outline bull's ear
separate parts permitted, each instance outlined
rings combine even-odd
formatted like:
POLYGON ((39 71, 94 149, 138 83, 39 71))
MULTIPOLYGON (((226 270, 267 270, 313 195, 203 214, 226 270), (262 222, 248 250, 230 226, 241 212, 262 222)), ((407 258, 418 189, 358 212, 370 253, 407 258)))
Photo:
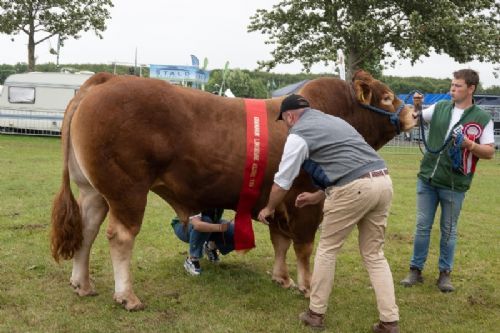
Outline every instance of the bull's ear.
POLYGON ((372 97, 372 93, 369 85, 365 82, 361 80, 355 80, 354 83, 354 88, 356 97, 358 101, 364 104, 370 104, 371 102, 372 97))
POLYGON ((354 74, 352 80, 353 84, 356 80, 361 80, 367 82, 369 82, 373 80, 373 77, 367 72, 361 69, 358 69, 354 74))

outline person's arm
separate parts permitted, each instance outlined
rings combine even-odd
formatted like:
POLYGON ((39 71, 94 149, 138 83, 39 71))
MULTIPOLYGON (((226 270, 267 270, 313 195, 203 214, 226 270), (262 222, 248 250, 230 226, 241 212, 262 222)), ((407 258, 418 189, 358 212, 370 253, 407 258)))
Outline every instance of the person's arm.
POLYGON ((274 177, 274 183, 283 189, 288 190, 291 188, 294 180, 298 175, 304 160, 308 158, 308 149, 307 144, 303 138, 295 134, 291 134, 287 137, 278 170, 274 177))
POLYGON ((325 193, 323 190, 319 190, 315 192, 303 192, 298 195, 295 202, 295 206, 299 208, 301 208, 308 205, 312 205, 317 204, 322 201, 325 197, 325 193))
MULTIPOLYGON (((423 105, 424 95, 419 93, 415 93, 413 97, 414 103, 415 108, 421 112, 423 118, 425 123, 429 123, 431 121, 435 106, 435 104, 431 105, 424 109, 423 110, 423 105)), ((419 120, 420 122, 420 118, 419 116, 419 120)))
POLYGON ((259 221, 265 224, 269 224, 268 217, 272 217, 277 206, 282 202, 288 191, 291 187, 295 178, 299 175, 301 165, 308 156, 308 148, 304 139, 299 136, 291 133, 287 138, 278 171, 275 175, 274 179, 274 183, 271 189, 267 205, 260 212, 258 216, 259 221))
POLYGON ((195 230, 201 232, 223 232, 227 231, 229 225, 225 223, 217 224, 205 222, 201 220, 201 216, 195 216, 191 218, 190 217, 190 222, 195 230))
POLYGON ((267 220, 268 217, 273 217, 276 207, 282 202, 286 195, 288 191, 282 188, 278 185, 274 183, 271 189, 268 202, 266 206, 260 212, 258 216, 259 221, 265 224, 270 224, 267 220))
POLYGON ((424 95, 417 92, 413 94, 413 102, 414 106, 417 111, 421 111, 422 110, 423 100, 424 95))
POLYGON ((468 150, 477 157, 481 159, 491 159, 494 157, 495 153, 495 149, 493 144, 479 144, 472 140, 467 139, 469 138, 464 137, 464 139, 462 143, 462 147, 468 150))
POLYGON ((483 129, 480 137, 479 138, 478 143, 468 139, 465 135, 462 143, 462 147, 470 151, 477 157, 481 159, 491 159, 495 156, 494 139, 494 125, 492 120, 490 120, 483 129))

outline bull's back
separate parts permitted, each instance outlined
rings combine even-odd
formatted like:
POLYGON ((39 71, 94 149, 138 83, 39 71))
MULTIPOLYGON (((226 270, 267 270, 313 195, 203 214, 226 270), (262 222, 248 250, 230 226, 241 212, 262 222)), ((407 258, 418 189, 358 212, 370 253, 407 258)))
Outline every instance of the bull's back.
POLYGON ((299 93, 306 97, 310 101, 311 107, 322 111, 328 114, 336 116, 348 120, 357 109, 357 104, 351 86, 343 80, 332 78, 320 78, 311 81, 302 88, 299 93))

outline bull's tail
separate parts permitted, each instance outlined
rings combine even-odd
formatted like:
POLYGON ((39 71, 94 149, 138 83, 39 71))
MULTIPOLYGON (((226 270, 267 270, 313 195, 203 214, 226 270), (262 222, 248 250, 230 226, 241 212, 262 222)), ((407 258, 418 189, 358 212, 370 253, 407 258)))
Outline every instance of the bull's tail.
POLYGON ((100 73, 87 80, 78 93, 70 102, 66 110, 62 128, 63 166, 62 184, 59 192, 56 196, 53 203, 51 221, 51 250, 53 258, 58 262, 60 258, 65 259, 71 259, 77 250, 81 247, 83 239, 82 218, 79 206, 71 190, 70 183, 69 167, 68 163, 71 146, 70 133, 71 120, 81 101, 89 89, 93 86, 107 81, 113 75, 106 73, 100 73))
POLYGON ((82 219, 79 207, 71 191, 69 179, 69 172, 66 167, 63 173, 63 182, 60 190, 53 202, 52 215, 51 244, 52 257, 58 262, 60 258, 67 259, 71 259, 76 251, 80 248, 83 240, 82 227, 82 219))

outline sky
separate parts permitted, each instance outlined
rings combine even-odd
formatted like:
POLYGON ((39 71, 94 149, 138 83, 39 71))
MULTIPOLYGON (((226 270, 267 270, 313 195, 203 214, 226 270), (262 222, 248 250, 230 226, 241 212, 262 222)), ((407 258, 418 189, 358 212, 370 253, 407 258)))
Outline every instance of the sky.
MULTIPOLYGON (((111 9, 111 19, 107 23, 107 29, 103 34, 104 39, 100 39, 92 32, 84 33, 80 39, 69 39, 61 49, 59 62, 63 64, 76 63, 134 63, 136 49, 138 64, 191 65, 191 54, 196 55, 202 64, 204 58, 208 58, 208 69, 223 68, 227 60, 231 68, 256 70, 258 60, 270 60, 273 46, 265 44, 266 36, 256 32, 246 32, 251 18, 259 8, 269 9, 279 0, 218 0, 214 1, 200 0, 114 0, 115 7, 111 9)), ((384 75, 403 76, 421 76, 439 78, 450 78, 453 71, 462 68, 470 68, 479 71, 482 86, 500 85, 500 80, 493 77, 494 65, 476 62, 461 64, 454 62, 452 58, 445 55, 433 55, 428 58, 423 58, 412 67, 408 61, 400 60, 395 68, 385 70, 384 75)), ((27 37, 24 33, 14 37, 15 41, 11 42, 11 36, 0 34, 0 63, 13 64, 20 62, 27 62, 27 37)), ((49 53, 51 47, 55 49, 57 45, 56 37, 38 45, 36 51, 37 63, 56 62, 56 56, 49 53)), ((280 65, 271 71, 278 73, 299 73, 302 68, 300 63, 296 62, 288 65, 280 65)), ((312 73, 327 73, 333 71, 333 66, 316 65, 312 67, 312 73)))

